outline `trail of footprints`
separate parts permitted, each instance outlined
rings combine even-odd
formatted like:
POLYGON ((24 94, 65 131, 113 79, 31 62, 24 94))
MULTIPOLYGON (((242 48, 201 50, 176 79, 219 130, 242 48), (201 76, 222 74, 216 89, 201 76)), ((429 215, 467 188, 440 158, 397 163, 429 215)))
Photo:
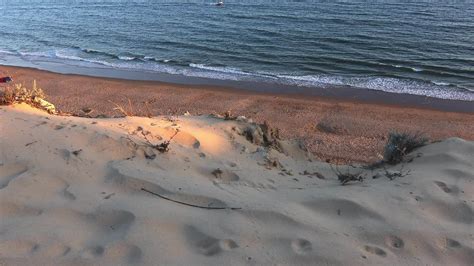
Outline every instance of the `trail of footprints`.
MULTIPOLYGON (((44 244, 24 239, 1 239, 0 244, 0 257, 18 258, 35 256, 55 258, 62 257, 90 259, 103 258, 107 259, 124 258, 130 263, 138 263, 143 255, 140 247, 126 241, 126 235, 137 219, 131 211, 105 209, 90 213, 83 213, 71 210, 59 209, 45 210, 3 201, 0 205, 0 216, 10 218, 20 217, 33 219, 44 215, 72 225, 66 225, 72 232, 77 221, 94 229, 94 236, 98 239, 104 239, 103 243, 92 245, 72 245, 66 244, 68 239, 44 244)), ((377 221, 384 221, 384 217, 362 204, 346 199, 330 199, 324 198, 301 203, 301 205, 317 215, 341 218, 341 220, 356 221, 364 219, 371 219, 377 221)), ((141 187, 145 187, 156 192, 179 200, 197 202, 202 205, 227 206, 224 202, 217 199, 203 196, 191 195, 171 192, 152 182, 123 173, 118 169, 112 169, 111 175, 107 176, 105 181, 120 188, 120 192, 131 193, 138 193, 141 187)), ((185 225, 182 231, 187 244, 196 253, 205 256, 213 256, 240 248, 239 243, 231 238, 218 238, 204 232, 194 225, 185 225)), ((239 175, 230 170, 224 169, 218 169, 207 173, 209 179, 215 184, 228 184, 260 188, 266 188, 275 189, 275 187, 242 179, 239 175)), ((404 249, 407 243, 401 238, 395 235, 387 235, 384 239, 384 248, 371 244, 362 245, 362 254, 384 258, 388 256, 390 251, 394 252, 404 249)), ((23 164, 0 164, 0 190, 7 188, 15 179, 28 172, 28 167, 23 164)), ((306 256, 315 252, 312 242, 303 238, 295 238, 288 241, 288 246, 297 256, 306 256)), ((58 179, 54 187, 60 196, 70 201, 76 200, 76 196, 68 190, 70 185, 66 182, 58 179)), ((184 145, 197 149, 200 145, 199 141, 189 134, 179 133, 176 138, 184 145)), ((450 238, 441 238, 439 245, 451 249, 458 249, 462 247, 462 243, 450 238)), ((273 223, 290 223, 294 226, 303 226, 284 214, 276 213, 273 223)), ((460 189, 440 181, 433 182, 443 192, 449 194, 457 193, 460 189)), ((442 206, 437 209, 441 216, 452 217, 449 206, 442 206)), ((462 222, 468 222, 466 217, 463 213, 458 220, 462 222)), ((54 129, 61 130, 65 125, 58 125, 54 129)), ((465 213, 469 213, 470 209, 466 207, 465 213)))
MULTIPOLYGON (((60 242, 52 243, 45 245, 26 240, 2 240, 0 244, 0 255, 11 257, 27 257, 31 256, 50 257, 79 257, 85 259, 102 258, 109 259, 126 257, 128 262, 138 262, 143 254, 140 248, 123 240, 113 241, 100 245, 81 247, 72 247, 60 242)), ((106 239, 115 234, 117 239, 122 239, 135 220, 135 214, 122 210, 101 210, 94 213, 81 213, 74 211, 57 209, 59 210, 50 210, 45 214, 62 221, 81 221, 96 228, 95 232, 103 234, 102 238, 106 239)), ((302 205, 319 215, 339 216, 355 220, 365 218, 377 220, 384 219, 368 208, 349 200, 339 199, 320 199, 304 203, 302 205), (339 206, 338 212, 324 206, 339 206)), ((184 234, 194 251, 199 254, 206 256, 212 256, 239 248, 239 244, 231 239, 219 239, 202 232, 197 227, 191 225, 184 227, 184 234)), ((106 179, 110 182, 123 188, 125 192, 135 193, 140 187, 151 187, 154 191, 168 195, 173 193, 151 182, 125 175, 116 170, 106 179)), ((0 215, 5 217, 24 216, 37 217, 43 215, 44 211, 39 209, 19 205, 9 202, 1 202, 0 207, 0 215)), ((2 173, 1 178, 4 189, 15 178, 28 171, 26 165, 16 165, 2 165, 2 173)), ((312 243, 306 239, 296 238, 288 243, 289 247, 296 254, 300 256, 310 255, 313 251, 312 243)), ((367 244, 362 247, 362 251, 369 255, 385 258, 389 255, 384 248, 374 245, 367 244)), ((385 245, 394 250, 404 249, 405 243, 401 238, 394 235, 390 235, 385 238, 385 245)), ((236 181, 240 179, 235 173, 222 171, 217 173, 213 173, 214 178, 223 179, 228 182, 236 181)), ((68 191, 69 185, 59 179, 57 186, 65 199, 74 200, 75 196, 68 191)), ((444 238, 446 248, 458 248, 462 246, 458 241, 448 238, 444 238)), ((444 182, 434 181, 443 192, 449 193, 453 191, 444 182)), ((195 200, 197 198, 184 195, 177 195, 177 197, 195 200)), ((218 199, 204 199, 205 202, 216 202, 218 199)), ((297 224, 293 226, 301 226, 297 224)))
POLYGON ((131 212, 120 210, 99 210, 93 213, 83 213, 69 209, 54 208, 44 211, 7 202, 0 203, 0 215, 5 219, 19 217, 30 220, 37 218, 39 223, 45 222, 54 227, 57 221, 61 221, 61 226, 68 232, 52 240, 41 236, 41 231, 32 238, 41 240, 37 242, 20 237, 15 239, 2 239, 0 242, 0 258, 28 258, 32 257, 45 258, 60 258, 64 257, 70 259, 80 258, 84 259, 103 258, 106 260, 123 259, 131 263, 139 261, 142 253, 140 248, 123 240, 136 217, 131 212), (87 227, 92 232, 87 232, 81 236, 82 240, 77 240, 74 231, 76 226, 83 227, 87 227), (91 241, 95 242, 99 241, 104 243, 102 244, 89 246, 86 243, 91 241))

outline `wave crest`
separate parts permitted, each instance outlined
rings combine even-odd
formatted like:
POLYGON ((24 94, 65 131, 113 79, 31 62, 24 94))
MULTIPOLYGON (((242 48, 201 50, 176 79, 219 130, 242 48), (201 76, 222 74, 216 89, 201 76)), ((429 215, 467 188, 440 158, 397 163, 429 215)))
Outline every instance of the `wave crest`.
MULTIPOLYGON (((190 63, 186 65, 180 65, 168 59, 159 59, 150 56, 114 55, 90 49, 60 49, 56 50, 31 52, 22 52, 0 51, 0 55, 19 56, 25 60, 33 62, 39 59, 43 60, 47 59, 62 63, 84 67, 102 67, 116 69, 173 74, 195 77, 214 79, 240 81, 248 81, 273 83, 296 86, 329 88, 333 86, 347 86, 358 88, 382 91, 393 93, 402 93, 426 96, 445 99, 474 101, 474 92, 439 80, 428 81, 387 77, 340 76, 334 75, 284 75, 276 73, 260 72, 248 72, 239 68, 224 66, 213 66, 195 63, 190 63)), ((421 69, 413 68, 412 71, 424 71, 421 69)))

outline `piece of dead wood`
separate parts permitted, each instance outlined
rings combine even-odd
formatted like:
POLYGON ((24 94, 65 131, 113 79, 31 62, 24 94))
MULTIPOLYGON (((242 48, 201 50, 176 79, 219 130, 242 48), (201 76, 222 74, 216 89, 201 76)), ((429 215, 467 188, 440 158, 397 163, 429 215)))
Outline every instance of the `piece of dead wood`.
POLYGON ((218 168, 214 170, 213 169, 212 173, 217 179, 221 179, 222 177, 223 172, 220 168, 218 168))
MULTIPOLYGON (((331 165, 330 166, 332 170, 336 175, 337 176, 339 181, 343 186, 350 182, 354 181, 357 182, 363 182, 365 178, 366 177, 362 175, 362 171, 360 171, 356 173, 350 173, 349 169, 345 172, 341 172, 336 165, 336 168, 332 168, 334 167, 331 165)), ((350 165, 351 167, 356 168, 355 166, 350 165)))
POLYGON ((38 142, 39 141, 35 141, 25 144, 25 148, 26 147, 38 142))
POLYGON ((81 111, 86 115, 88 115, 92 113, 93 112, 95 111, 91 108, 85 107, 86 108, 82 108, 81 111))
POLYGON ((82 149, 78 149, 80 150, 76 150, 72 152, 73 155, 78 156, 82 151, 82 149))
POLYGON ((196 205, 188 203, 175 200, 169 198, 161 195, 157 193, 151 191, 144 188, 141 188, 141 190, 156 196, 163 199, 176 203, 188 206, 193 207, 204 209, 224 210, 226 209, 235 210, 239 210, 243 208, 237 207, 213 207, 196 205))
POLYGON ((317 177, 318 179, 322 179, 322 180, 326 179, 321 173, 317 172, 310 173, 310 172, 306 170, 302 173, 299 174, 301 175, 305 175, 311 178, 313 177, 317 177))
POLYGON ((411 170, 404 171, 404 166, 406 165, 402 165, 401 169, 398 171, 391 171, 387 170, 384 166, 385 175, 388 179, 393 180, 396 178, 400 177, 404 177, 411 174, 411 170))

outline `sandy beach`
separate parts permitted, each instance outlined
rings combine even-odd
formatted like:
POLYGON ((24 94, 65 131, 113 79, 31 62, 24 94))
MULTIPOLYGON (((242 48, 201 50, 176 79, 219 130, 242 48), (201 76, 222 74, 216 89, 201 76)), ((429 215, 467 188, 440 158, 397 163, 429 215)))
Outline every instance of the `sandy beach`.
MULTIPOLYGON (((229 120, 207 115, 106 118, 89 118, 52 115, 24 104, 0 107, 0 249, 0 264, 8 265, 383 265, 472 265, 474 260, 473 211, 474 193, 474 142, 456 138, 449 138, 420 148, 409 154, 407 162, 383 168, 367 169, 360 166, 333 166, 317 160, 296 141, 277 141, 274 146, 264 146, 261 132, 246 119, 229 120), (365 179, 341 186, 336 175, 337 171, 357 173, 365 179), (159 150, 160 144, 169 140, 168 150, 159 150), (250 142, 243 132, 252 132, 250 142)), ((75 99, 65 98, 59 105, 72 111, 82 105, 67 105, 75 99)), ((465 115, 439 113, 439 116, 470 117, 465 115)), ((341 108, 361 108, 344 102, 341 108)), ((425 117, 437 111, 418 111, 425 117)), ((379 106, 386 111, 398 108, 379 106)), ((62 95, 74 95, 71 89, 62 95)))
POLYGON ((112 1, 0 1, 0 183, 0 266, 136 266, 321 266, 412 265, 419 266, 474 266, 474 249, 474 5, 468 1, 438 1, 427 4, 416 1, 112 1))
POLYGON ((96 1, 0 1, 0 214, 0 266, 79 266, 86 265, 109 266, 206 266, 223 265, 270 266, 359 265, 474 266, 474 59, 473 55, 474 5, 468 1, 440 1, 424 4, 414 1, 157 1, 96 1))
POLYGON ((468 102, 442 101, 432 99, 390 94, 363 100, 331 95, 324 97, 261 93, 215 86, 181 85, 147 81, 136 81, 61 74, 27 68, 0 66, 0 71, 14 77, 15 81, 30 87, 34 79, 44 89, 50 101, 62 111, 78 115, 85 115, 82 109, 92 109, 88 116, 120 116, 124 114, 115 110, 115 103, 123 106, 127 111, 139 116, 154 115, 181 115, 188 111, 191 115, 210 114, 223 114, 229 111, 236 116, 243 115, 259 123, 267 122, 271 126, 279 129, 282 139, 301 139, 313 154, 321 161, 329 160, 334 163, 360 162, 365 163, 373 162, 381 159, 381 153, 389 131, 412 132, 421 132, 432 140, 441 140, 451 137, 458 137, 468 140, 474 140, 474 110, 468 102), (389 104, 383 102, 384 96, 398 103, 405 101, 411 104, 389 104), (450 109, 458 110, 459 106, 464 106, 460 112, 445 111, 450 109), (129 109, 129 99, 132 107, 129 109))

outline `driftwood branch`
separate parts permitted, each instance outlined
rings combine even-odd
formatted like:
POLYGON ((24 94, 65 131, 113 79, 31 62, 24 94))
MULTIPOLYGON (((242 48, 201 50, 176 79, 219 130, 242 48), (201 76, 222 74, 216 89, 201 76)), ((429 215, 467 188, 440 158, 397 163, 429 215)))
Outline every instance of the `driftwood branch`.
POLYGON ((169 198, 161 195, 157 193, 150 191, 144 188, 141 188, 141 190, 156 196, 163 199, 180 204, 188 206, 193 207, 204 209, 225 210, 224 209, 236 210, 240 210, 242 208, 230 207, 213 207, 196 205, 188 203, 175 200, 169 198))
POLYGON ((35 141, 25 144, 25 147, 27 147, 38 142, 39 141, 35 141))

